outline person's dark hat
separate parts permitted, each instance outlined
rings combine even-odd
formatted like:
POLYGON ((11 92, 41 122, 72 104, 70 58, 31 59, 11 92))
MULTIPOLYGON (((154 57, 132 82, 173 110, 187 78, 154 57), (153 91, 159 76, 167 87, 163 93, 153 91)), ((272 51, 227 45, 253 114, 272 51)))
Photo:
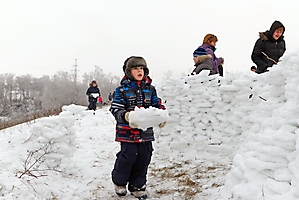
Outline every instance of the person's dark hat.
POLYGON ((126 77, 132 80, 134 80, 133 76, 131 74, 131 69, 135 67, 143 67, 144 71, 144 75, 143 79, 147 77, 149 73, 149 69, 147 68, 147 64, 144 58, 143 57, 133 56, 131 57, 125 61, 125 71, 124 69, 125 75, 126 77))
POLYGON ((90 83, 93 84, 97 84, 95 80, 94 80, 90 83))
POLYGON ((207 55, 207 51, 203 48, 199 48, 201 47, 197 48, 193 53, 193 56, 194 58, 199 56, 206 55, 207 55))
POLYGON ((269 30, 271 36, 272 36, 276 29, 281 28, 283 28, 283 31, 282 36, 284 34, 285 30, 285 28, 283 24, 279 21, 274 21, 271 26, 269 30))

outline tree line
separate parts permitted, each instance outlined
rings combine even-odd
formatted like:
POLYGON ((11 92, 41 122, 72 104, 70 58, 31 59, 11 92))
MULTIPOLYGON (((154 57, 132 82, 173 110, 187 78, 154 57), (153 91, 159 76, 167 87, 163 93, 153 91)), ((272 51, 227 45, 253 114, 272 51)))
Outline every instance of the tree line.
POLYGON ((44 114, 49 116, 52 112, 56 113, 64 105, 74 104, 87 106, 87 100, 86 91, 89 86, 89 84, 92 80, 96 80, 100 88, 103 101, 107 101, 108 95, 119 85, 120 77, 113 75, 104 73, 103 69, 98 66, 96 66, 94 70, 83 75, 81 80, 75 81, 73 73, 66 72, 62 71, 58 72, 52 76, 45 75, 38 78, 28 74, 28 75, 17 76, 14 74, 0 74, 0 121, 2 125, 9 122, 24 121, 29 121, 27 119, 37 118, 36 116, 44 115, 39 113, 48 113, 44 114))

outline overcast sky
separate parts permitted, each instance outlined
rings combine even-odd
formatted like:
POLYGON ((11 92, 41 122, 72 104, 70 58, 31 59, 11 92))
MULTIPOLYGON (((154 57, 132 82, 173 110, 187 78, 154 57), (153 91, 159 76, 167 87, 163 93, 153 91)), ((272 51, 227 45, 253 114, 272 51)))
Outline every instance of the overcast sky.
POLYGON ((78 62, 79 76, 93 70, 95 65, 101 66, 106 73, 111 72, 116 75, 122 76, 122 65, 125 59, 132 55, 139 55, 144 57, 147 61, 151 76, 157 81, 161 81, 165 71, 172 70, 174 76, 180 76, 182 72, 187 74, 193 67, 192 53, 202 42, 204 36, 208 33, 215 34, 218 38, 216 55, 225 59, 224 69, 230 71, 248 71, 252 64, 250 57, 253 46, 258 37, 258 32, 268 30, 274 20, 280 20, 286 27, 285 38, 288 49, 299 46, 299 40, 295 37, 299 35, 298 18, 298 8, 299 2, 295 1, 267 0, 215 0, 211 1, 191 0, 58 0, 0 0, 0 73, 31 74, 35 76, 51 75, 60 70, 71 71, 76 58, 78 62))

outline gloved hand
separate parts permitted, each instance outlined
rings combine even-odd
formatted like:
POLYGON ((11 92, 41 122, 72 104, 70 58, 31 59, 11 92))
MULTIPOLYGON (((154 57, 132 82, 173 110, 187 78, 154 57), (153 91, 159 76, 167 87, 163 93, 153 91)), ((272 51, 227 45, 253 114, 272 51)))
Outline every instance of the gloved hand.
POLYGON ((130 127, 135 129, 139 127, 135 124, 133 123, 131 123, 129 121, 129 113, 131 112, 126 112, 125 115, 125 119, 129 124, 130 127))
POLYGON ((128 123, 129 121, 129 116, 130 112, 126 112, 125 115, 125 119, 128 123))
POLYGON ((165 127, 166 123, 166 122, 167 121, 163 122, 158 125, 160 127, 158 128, 162 128, 165 127))

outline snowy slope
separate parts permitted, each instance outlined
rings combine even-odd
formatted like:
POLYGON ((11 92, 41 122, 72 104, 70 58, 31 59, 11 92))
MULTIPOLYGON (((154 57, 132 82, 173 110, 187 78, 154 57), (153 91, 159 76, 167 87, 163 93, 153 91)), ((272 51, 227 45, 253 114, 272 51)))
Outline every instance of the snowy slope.
MULTIPOLYGON (((63 108, 64 111, 58 116, 46 118, 33 122, 16 126, 0 132, 1 151, 0 178, 0 194, 2 199, 118 199, 113 190, 110 174, 115 160, 115 155, 119 149, 119 144, 114 141, 114 120, 107 108, 96 111, 95 115, 89 111, 85 111, 84 107, 71 105, 63 108), (66 156, 61 157, 61 168, 63 168, 63 172, 46 171, 47 176, 36 178, 24 175, 21 179, 17 177, 23 169, 23 165, 28 153, 26 151, 38 147, 39 140, 44 141, 41 136, 53 133, 53 137, 58 135, 64 128, 66 133, 75 131, 75 138, 60 138, 59 143, 71 143, 75 141, 75 149, 71 148, 60 154, 73 155, 72 157, 66 156)), ((170 154, 175 155, 179 149, 176 150, 172 153, 168 146, 165 146, 165 141, 173 140, 170 135, 161 137, 158 136, 152 162, 150 166, 148 180, 148 189, 151 199, 184 199, 190 197, 197 196, 197 199, 212 199, 209 193, 218 192, 217 185, 222 185, 224 181, 224 174, 223 169, 227 169, 226 163, 221 162, 222 159, 229 161, 230 160, 222 157, 220 152, 215 148, 210 149, 205 146, 199 147, 204 151, 198 152, 194 150, 190 150, 190 154, 196 155, 199 159, 184 162, 180 159, 169 158, 170 154), (220 156, 215 156, 208 162, 203 162, 211 156, 215 151, 220 156), (208 198, 201 198, 201 191, 208 187, 213 184, 213 188, 205 190, 202 194, 208 198)), ((121 199, 134 199, 132 196, 128 195, 121 199)), ((51 160, 48 159, 48 165, 51 165, 51 160)), ((214 194, 211 196, 218 196, 214 194)))

